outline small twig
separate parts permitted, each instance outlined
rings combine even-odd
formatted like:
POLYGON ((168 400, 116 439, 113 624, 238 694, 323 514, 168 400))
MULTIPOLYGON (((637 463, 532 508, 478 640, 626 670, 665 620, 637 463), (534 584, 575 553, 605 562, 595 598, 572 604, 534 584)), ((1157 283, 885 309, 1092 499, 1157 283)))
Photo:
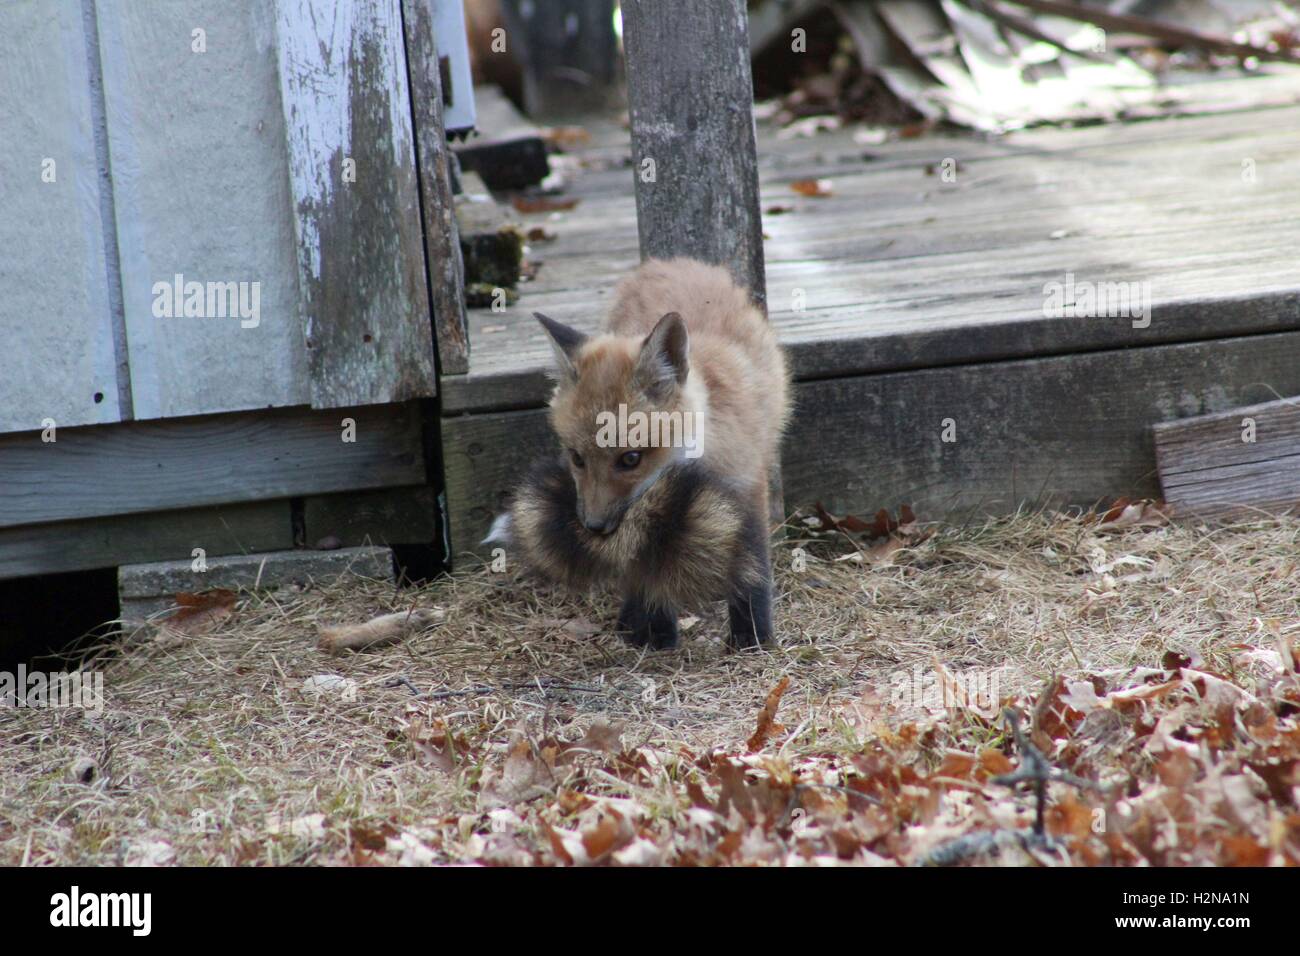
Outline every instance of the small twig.
POLYGON ((420 693, 414 684, 405 675, 400 675, 382 685, 387 688, 394 688, 400 686, 405 686, 415 697, 419 697, 420 693))
POLYGON ((360 624, 350 624, 320 627, 318 645, 323 652, 340 655, 343 651, 377 647, 401 640, 414 630, 441 624, 440 612, 433 609, 412 608, 407 611, 383 615, 360 624))
POLYGON ((1022 731, 1018 714, 1009 707, 1003 710, 1004 718, 1013 735, 1017 748, 1021 755, 1021 765, 1011 773, 992 777, 990 782, 1014 788, 1021 782, 1033 782, 1036 799, 1036 812, 1033 832, 1040 837, 1044 836, 1045 829, 1044 822, 1046 798, 1046 787, 1049 782, 1058 782, 1079 788, 1104 792, 1104 788, 1092 782, 1055 768, 1042 753, 1022 731))
POLYGON ((1052 838, 1031 830, 1019 829, 1015 830, 1000 829, 969 834, 941 843, 914 863, 915 866, 952 866, 1006 847, 1017 846, 1030 853, 1036 850, 1057 853, 1063 849, 1063 845, 1052 838))
POLYGON ((1048 782, 1059 782, 1078 788, 1105 792, 1105 788, 1065 771, 1056 769, 1021 729, 1019 716, 1013 709, 1005 708, 1003 716, 1021 756, 1021 765, 1011 773, 992 777, 989 782, 1014 788, 1021 782, 1033 782, 1036 799, 1035 821, 1032 828, 1014 830, 1002 828, 968 834, 940 844, 914 863, 919 866, 951 866, 1008 846, 1017 845, 1027 852, 1037 850, 1058 853, 1064 849, 1064 844, 1045 833, 1046 790, 1048 782))

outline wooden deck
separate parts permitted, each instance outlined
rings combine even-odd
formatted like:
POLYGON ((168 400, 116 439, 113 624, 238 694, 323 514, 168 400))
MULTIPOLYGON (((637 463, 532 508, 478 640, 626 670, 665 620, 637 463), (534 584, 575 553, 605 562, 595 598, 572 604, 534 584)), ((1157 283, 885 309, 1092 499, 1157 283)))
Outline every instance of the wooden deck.
MULTIPOLYGON (((1150 424, 1300 392, 1300 107, 1293 106, 1079 129, 1034 129, 998 139, 933 134, 883 145, 860 145, 849 130, 784 141, 760 129, 768 305, 796 372, 798 410, 785 457, 786 503, 792 509, 820 498, 832 507, 866 510, 907 501, 941 512, 963 507, 1007 508, 1025 500, 1088 503, 1110 494, 1154 492, 1150 424), (1075 283, 1149 283, 1150 316, 1052 317, 1046 313, 1047 287, 1075 283), (806 199, 789 186, 807 177, 832 180, 831 196, 806 199), (941 421, 956 421, 957 442, 940 442, 941 421), (956 161, 955 182, 942 177, 944 160, 956 161)), ((470 373, 441 379, 448 510, 455 550, 471 548, 526 458, 546 448, 544 373, 550 350, 530 314, 539 310, 585 330, 598 327, 617 280, 639 261, 626 133, 599 123, 568 191, 581 202, 571 212, 520 217, 557 235, 553 242, 532 245, 541 270, 509 311, 472 311, 470 373)))

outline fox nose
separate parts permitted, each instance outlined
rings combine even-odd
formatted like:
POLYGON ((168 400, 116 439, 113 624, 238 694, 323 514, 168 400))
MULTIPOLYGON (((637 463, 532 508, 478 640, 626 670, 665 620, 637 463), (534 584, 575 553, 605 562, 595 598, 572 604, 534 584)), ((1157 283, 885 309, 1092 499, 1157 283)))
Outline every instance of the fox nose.
POLYGON ((606 535, 610 533, 614 530, 614 522, 607 518, 593 518, 589 517, 584 519, 584 525, 586 529, 594 533, 602 535, 606 535))

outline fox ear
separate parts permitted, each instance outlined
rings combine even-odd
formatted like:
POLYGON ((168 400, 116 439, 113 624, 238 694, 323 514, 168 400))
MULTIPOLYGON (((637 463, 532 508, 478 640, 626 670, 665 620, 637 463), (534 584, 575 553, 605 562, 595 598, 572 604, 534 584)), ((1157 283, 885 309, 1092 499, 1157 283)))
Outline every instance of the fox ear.
POLYGON ((534 317, 540 322, 550 339, 556 358, 557 368, 563 377, 572 380, 578 378, 575 362, 578 352, 587 339, 585 335, 540 313, 534 313, 534 317))
POLYGON ((637 381, 652 398, 665 398, 672 389, 685 383, 689 369, 689 337, 684 321, 679 313, 673 311, 663 316, 646 338, 638 356, 635 373, 637 381))

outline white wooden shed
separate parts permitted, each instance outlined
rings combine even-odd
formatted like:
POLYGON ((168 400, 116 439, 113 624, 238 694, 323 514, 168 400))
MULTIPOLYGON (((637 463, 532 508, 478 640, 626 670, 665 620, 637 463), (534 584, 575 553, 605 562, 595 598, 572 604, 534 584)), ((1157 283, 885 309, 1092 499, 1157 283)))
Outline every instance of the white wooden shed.
POLYGON ((443 368, 463 367, 464 310, 443 128, 439 58, 464 68, 464 30, 459 1, 395 0, 6 0, 0 6, 0 363, 0 578, 188 556, 195 547, 216 554, 288 548, 323 534, 431 542, 437 535, 419 402, 435 397, 439 358, 434 329, 445 328, 443 368))

